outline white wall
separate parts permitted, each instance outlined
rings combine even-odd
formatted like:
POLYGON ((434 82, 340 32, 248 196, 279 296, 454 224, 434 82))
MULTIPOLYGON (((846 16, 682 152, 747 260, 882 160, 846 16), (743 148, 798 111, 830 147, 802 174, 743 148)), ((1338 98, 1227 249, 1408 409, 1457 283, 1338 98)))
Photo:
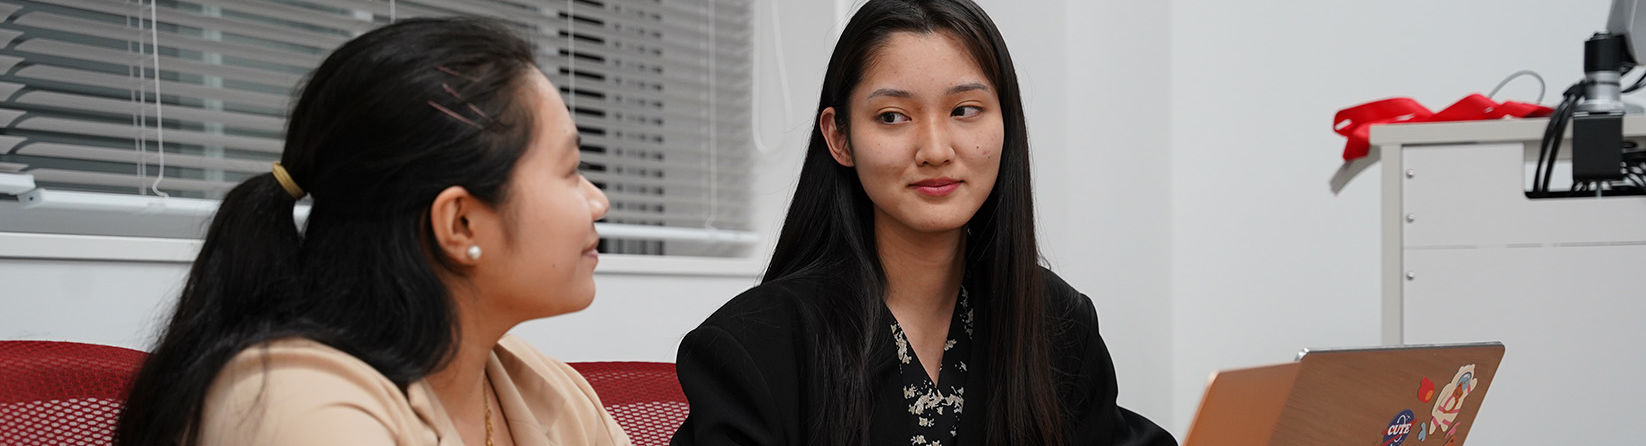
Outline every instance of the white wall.
POLYGON ((1172 173, 1169 165, 1170 123, 1164 118, 1168 112, 1170 85, 1168 1, 1070 1, 1065 5, 1067 74, 1062 117, 1067 121, 1061 168, 1041 169, 1040 175, 1060 175, 1066 180, 1058 192, 1041 189, 1043 209, 1052 205, 1067 210, 1063 220, 1048 223, 1061 226, 1063 231, 1043 242, 1062 276, 1094 298, 1102 319, 1104 336, 1116 363, 1120 404, 1169 427, 1171 413, 1172 321, 1171 312, 1170 206, 1172 173), (1059 203, 1048 199, 1061 194, 1059 203))
MULTIPOLYGON (((1357 178, 1337 197, 1328 192, 1327 180, 1338 166, 1343 140, 1331 131, 1331 118, 1338 109, 1385 97, 1410 95, 1436 111, 1470 92, 1488 92, 1501 78, 1518 69, 1535 69, 1549 79, 1551 98, 1580 77, 1582 41, 1604 25, 1609 1, 1598 0, 1552 2, 1531 0, 1328 2, 1305 0, 1250 2, 1176 0, 1171 2, 1170 152, 1172 227, 1173 421, 1180 433, 1186 429, 1210 372, 1217 369, 1288 361, 1301 346, 1372 345, 1379 343, 1379 179, 1374 173, 1357 178)), ((1522 79, 1503 93, 1526 102, 1535 99, 1535 83, 1522 79)))
POLYGON ((0 339, 32 339, 65 340, 112 345, 146 350, 155 327, 163 321, 164 313, 179 291, 188 265, 177 263, 140 262, 69 261, 0 258, 0 318, 0 339))

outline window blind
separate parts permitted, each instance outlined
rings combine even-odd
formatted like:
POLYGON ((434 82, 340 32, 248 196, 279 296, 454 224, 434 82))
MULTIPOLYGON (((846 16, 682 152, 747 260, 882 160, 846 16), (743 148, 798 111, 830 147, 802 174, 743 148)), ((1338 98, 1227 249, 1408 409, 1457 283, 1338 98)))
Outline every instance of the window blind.
MULTIPOLYGON (((394 0, 202 0, 198 1, 0 0, 0 161, 6 176, 27 175, 39 189, 21 194, 17 205, 1 210, 0 230, 50 232, 64 230, 28 215, 31 208, 82 202, 112 203, 133 202, 132 209, 202 209, 246 177, 263 173, 278 158, 291 89, 336 46, 373 28, 407 17, 469 15, 499 18, 535 44, 543 72, 558 86, 582 134, 585 176, 606 192, 613 206, 602 226, 604 253, 735 257, 750 245, 751 103, 751 6, 748 0, 394 0)), ((121 235, 122 222, 87 210, 83 217, 109 219, 97 232, 121 235)), ((175 229, 197 237, 199 226, 175 229)))

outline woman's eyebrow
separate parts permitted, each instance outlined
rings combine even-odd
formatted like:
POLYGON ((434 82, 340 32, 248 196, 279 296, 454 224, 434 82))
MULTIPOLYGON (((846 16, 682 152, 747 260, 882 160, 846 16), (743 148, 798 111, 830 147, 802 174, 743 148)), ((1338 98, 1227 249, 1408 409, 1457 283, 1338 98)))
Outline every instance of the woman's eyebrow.
POLYGON ((901 98, 909 98, 914 95, 910 92, 905 90, 901 90, 888 88, 882 88, 876 90, 868 95, 865 99, 871 99, 878 96, 885 96, 901 98))
POLYGON ((974 82, 955 86, 947 90, 947 94, 952 95, 969 91, 980 90, 986 91, 990 89, 988 86, 982 83, 974 82))
MULTIPOLYGON (((882 88, 871 92, 866 98, 873 98, 883 96, 902 98, 908 98, 913 97, 912 93, 906 90, 887 88, 882 88)), ((951 87, 945 94, 952 95, 970 91, 981 90, 985 91, 990 90, 988 86, 979 82, 972 82, 951 87)))

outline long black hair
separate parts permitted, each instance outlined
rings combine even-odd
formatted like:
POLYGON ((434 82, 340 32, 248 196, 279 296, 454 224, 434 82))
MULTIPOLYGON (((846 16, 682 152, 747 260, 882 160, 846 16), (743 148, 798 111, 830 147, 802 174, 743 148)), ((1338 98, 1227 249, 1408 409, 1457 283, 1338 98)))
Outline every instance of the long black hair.
POLYGON ((482 201, 499 207, 505 202, 509 180, 530 139, 533 115, 525 88, 535 65, 531 45, 496 23, 474 19, 413 19, 378 28, 341 45, 310 75, 290 113, 281 163, 298 185, 313 195, 312 209, 301 233, 293 221, 294 199, 271 173, 253 176, 232 189, 222 200, 169 322, 138 375, 115 432, 116 442, 125 445, 195 444, 206 391, 225 364, 242 350, 279 338, 305 336, 363 360, 402 388, 441 368, 453 353, 458 337, 454 304, 439 272, 463 273, 436 249, 427 214, 436 195, 449 186, 461 186, 482 201))
MULTIPOLYGON (((980 349, 989 374, 989 398, 981 404, 985 419, 982 428, 990 444, 1063 444, 1065 430, 1054 383, 1048 331, 1051 325, 1043 288, 1035 231, 1027 132, 1016 73, 1000 32, 982 9, 970 0, 869 0, 854 14, 839 38, 826 71, 817 113, 834 106, 837 126, 849 135, 850 96, 874 55, 895 32, 948 33, 961 40, 994 87, 1002 108, 1005 135, 996 185, 967 226, 965 280, 980 314, 980 349)), ((850 292, 818 306, 828 330, 816 334, 819 347, 814 353, 819 364, 838 364, 846 373, 819 373, 825 384, 817 425, 811 426, 816 444, 863 444, 872 399, 867 383, 870 354, 884 338, 877 336, 886 283, 873 232, 873 207, 853 168, 840 165, 831 156, 821 127, 814 127, 796 191, 763 281, 802 276, 826 276, 845 283, 850 292)))

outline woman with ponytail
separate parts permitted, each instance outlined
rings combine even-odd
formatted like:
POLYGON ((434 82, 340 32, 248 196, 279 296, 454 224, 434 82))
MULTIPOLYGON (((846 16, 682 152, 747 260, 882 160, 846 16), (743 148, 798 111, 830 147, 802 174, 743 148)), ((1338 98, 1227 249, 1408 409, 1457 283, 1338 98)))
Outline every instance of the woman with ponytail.
POLYGON ((682 340, 676 370, 693 411, 673 439, 674 445, 1175 445, 1171 436, 1149 420, 1115 405, 1119 388, 1091 300, 1039 265, 1032 201, 1028 136, 1018 82, 1004 40, 988 16, 971 0, 868 0, 845 26, 826 69, 814 126, 792 203, 762 284, 731 300, 682 340))
POLYGON ((629 444, 580 374, 506 333, 519 322, 579 311, 592 300, 597 237, 592 224, 608 209, 604 195, 579 174, 577 131, 555 87, 536 69, 531 46, 498 25, 474 19, 420 19, 403 21, 363 34, 339 47, 310 75, 290 113, 284 150, 271 172, 246 179, 224 197, 169 322, 139 374, 115 432, 121 445, 629 444), (312 196, 312 209, 303 228, 293 223, 294 203, 312 196))

